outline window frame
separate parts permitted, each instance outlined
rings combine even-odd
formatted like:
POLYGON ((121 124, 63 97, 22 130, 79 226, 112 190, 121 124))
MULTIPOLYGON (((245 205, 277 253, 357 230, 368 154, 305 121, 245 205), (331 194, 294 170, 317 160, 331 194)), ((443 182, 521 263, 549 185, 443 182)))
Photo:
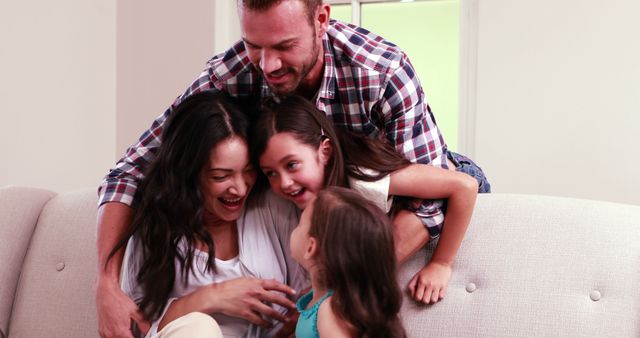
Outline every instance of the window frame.
POLYGON ((381 3, 404 2, 427 1, 438 1, 436 0, 324 0, 325 3, 332 5, 351 5, 351 23, 356 25, 361 26, 361 5, 371 3, 381 3))

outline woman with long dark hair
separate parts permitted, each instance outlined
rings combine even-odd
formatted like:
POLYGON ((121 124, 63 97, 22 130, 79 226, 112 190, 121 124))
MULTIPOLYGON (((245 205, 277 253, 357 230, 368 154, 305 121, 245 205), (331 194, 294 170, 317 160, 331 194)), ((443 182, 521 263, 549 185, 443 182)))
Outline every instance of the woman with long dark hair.
POLYGON ((170 117, 162 136, 162 143, 157 157, 150 167, 138 190, 132 228, 113 250, 112 255, 127 244, 122 280, 123 288, 138 305, 145 319, 152 324, 150 330, 141 330, 149 337, 190 336, 189 328, 198 332, 197 336, 258 337, 267 334, 263 328, 272 326, 272 319, 285 321, 284 312, 294 304, 279 292, 290 295, 305 281, 288 252, 289 233, 297 221, 298 213, 295 207, 267 192, 255 195, 250 192, 256 180, 256 172, 249 159, 248 121, 241 108, 223 93, 203 92, 186 99, 178 105, 170 117))

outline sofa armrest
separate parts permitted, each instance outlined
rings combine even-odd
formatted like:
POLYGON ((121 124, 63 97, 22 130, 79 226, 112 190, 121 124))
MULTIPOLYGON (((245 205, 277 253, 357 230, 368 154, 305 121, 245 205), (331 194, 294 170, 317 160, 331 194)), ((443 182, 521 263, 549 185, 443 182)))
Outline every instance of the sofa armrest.
POLYGON ((98 337, 98 327, 95 303, 94 285, 96 274, 96 229, 97 195, 94 188, 61 194, 50 200, 43 209, 32 237, 30 246, 24 260, 22 272, 17 286, 8 335, 11 337, 98 337))
POLYGON ((16 288, 22 269, 24 259, 31 240, 32 235, 43 207, 56 193, 47 190, 23 187, 9 186, 0 188, 0 263, 0 296, 0 337, 4 338, 7 331, 9 320, 13 305, 16 288))

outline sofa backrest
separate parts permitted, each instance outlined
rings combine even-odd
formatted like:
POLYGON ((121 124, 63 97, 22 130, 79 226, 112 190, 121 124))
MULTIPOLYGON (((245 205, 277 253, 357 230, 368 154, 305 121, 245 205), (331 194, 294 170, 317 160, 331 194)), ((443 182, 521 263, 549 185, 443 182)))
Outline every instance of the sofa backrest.
MULTIPOLYGON (((412 301, 405 300, 401 315, 412 337, 640 337, 640 206, 556 197, 525 195, 491 194, 479 196, 472 220, 455 261, 452 278, 445 299, 433 305, 421 306, 412 301)), ((400 281, 402 288, 427 259, 418 255, 402 268, 400 281)))
MULTIPOLYGON (((640 337, 640 206, 541 196, 491 194, 479 196, 471 224, 457 256, 451 281, 445 299, 435 305, 421 306, 405 298, 401 315, 411 337, 640 337)), ((0 328, 12 338, 51 337, 98 337, 93 287, 96 273, 95 228, 97 197, 94 189, 59 195, 35 189, 3 188, 0 192, 0 256, 4 264, 0 269, 0 328)), ((432 243, 427 250, 423 250, 401 268, 400 282, 403 289, 413 274, 423 266, 434 247, 432 243)))
POLYGON ((95 188, 82 191, 58 195, 47 202, 40 215, 25 258, 17 289, 9 327, 9 338, 51 337, 98 337, 95 301, 93 287, 96 274, 96 217, 97 197, 95 188))

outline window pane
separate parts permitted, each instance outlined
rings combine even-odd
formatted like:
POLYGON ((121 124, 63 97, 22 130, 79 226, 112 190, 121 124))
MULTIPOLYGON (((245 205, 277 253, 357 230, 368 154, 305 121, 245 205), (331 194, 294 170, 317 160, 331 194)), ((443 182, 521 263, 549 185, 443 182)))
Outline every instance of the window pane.
POLYGON ((457 150, 458 138, 459 54, 459 0, 440 0, 438 1, 428 1, 363 4, 361 14, 362 26, 373 32, 382 36, 402 48, 409 57, 417 72, 425 91, 428 102, 433 111, 438 125, 450 149, 457 150))
POLYGON ((331 5, 330 8, 331 8, 330 17, 337 20, 349 23, 351 22, 351 6, 352 5, 349 4, 345 5, 331 5))

